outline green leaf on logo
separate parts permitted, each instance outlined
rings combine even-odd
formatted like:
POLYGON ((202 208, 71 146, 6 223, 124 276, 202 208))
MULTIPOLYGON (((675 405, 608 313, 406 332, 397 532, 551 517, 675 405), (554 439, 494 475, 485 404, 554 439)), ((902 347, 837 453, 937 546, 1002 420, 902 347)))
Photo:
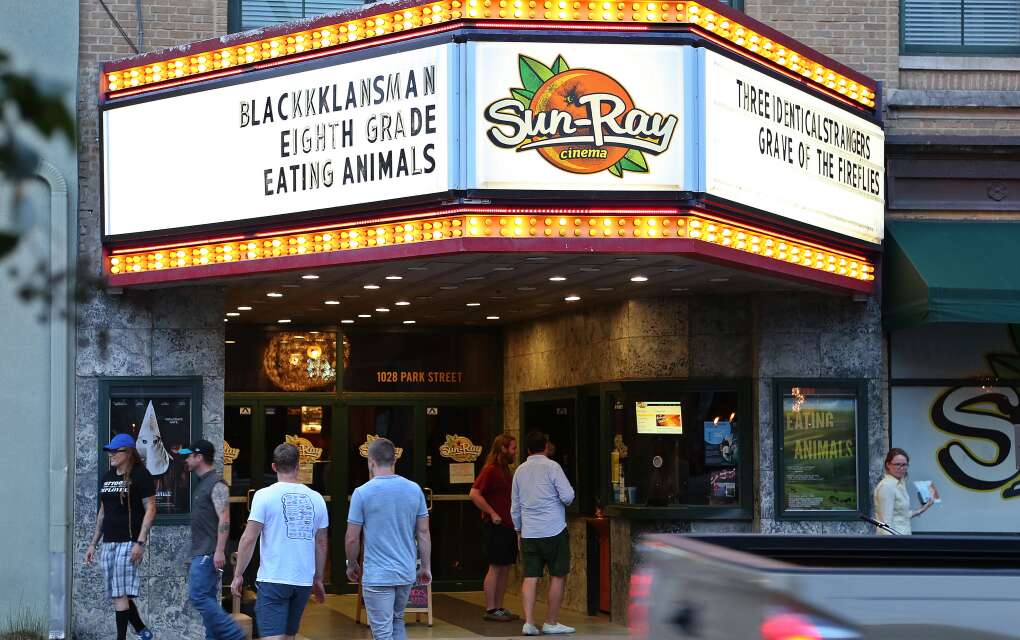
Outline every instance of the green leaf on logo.
POLYGON ((534 92, 523 89, 511 89, 512 96, 526 108, 529 106, 534 95, 534 92))
POLYGON ((623 170, 620 162, 613 165, 608 169, 611 174, 619 178, 623 178, 623 170))
POLYGON ((554 75, 553 71, 542 63, 532 58, 520 54, 519 61, 520 77, 525 89, 533 93, 539 89, 543 83, 554 75))
POLYGON ((648 172, 648 166, 642 152, 636 149, 630 149, 619 163, 624 170, 634 172, 648 172))
POLYGON ((564 58, 560 54, 556 59, 551 69, 554 74, 558 74, 569 69, 569 67, 564 58))

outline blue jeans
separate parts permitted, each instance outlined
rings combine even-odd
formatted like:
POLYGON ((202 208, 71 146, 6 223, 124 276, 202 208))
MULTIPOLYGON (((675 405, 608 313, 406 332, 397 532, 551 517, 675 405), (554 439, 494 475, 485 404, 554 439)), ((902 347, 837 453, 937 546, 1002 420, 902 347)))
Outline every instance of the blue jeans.
POLYGON ((362 592, 368 619, 372 632, 373 640, 406 640, 406 634, 404 620, 404 611, 406 607, 412 585, 382 586, 362 585, 362 592))
POLYGON ((302 615, 311 593, 312 587, 268 582, 257 582, 258 590, 256 602, 256 624, 260 637, 283 635, 293 636, 298 633, 302 615))
POLYGON ((220 601, 221 587, 221 572, 214 567, 212 556, 205 555, 192 557, 189 572, 189 598, 192 605, 201 615, 206 631, 206 640, 242 640, 246 635, 223 608, 220 601))

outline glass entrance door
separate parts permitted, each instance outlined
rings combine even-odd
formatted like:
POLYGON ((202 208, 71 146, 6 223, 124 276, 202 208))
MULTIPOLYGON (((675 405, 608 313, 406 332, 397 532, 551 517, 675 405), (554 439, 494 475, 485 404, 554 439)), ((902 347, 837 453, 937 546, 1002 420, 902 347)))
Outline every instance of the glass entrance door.
POLYGON ((474 479, 482 467, 496 425, 494 404, 473 404, 466 402, 408 400, 404 404, 361 401, 346 406, 347 455, 346 488, 348 504, 354 489, 368 481, 367 446, 376 437, 388 437, 400 451, 395 472, 422 485, 430 508, 433 577, 436 590, 478 589, 487 567, 484 555, 480 514, 470 501, 469 492, 474 479))
POLYGON ((433 505, 431 516, 433 580, 440 586, 450 590, 470 588, 483 578, 487 567, 484 549, 482 523, 479 511, 470 500, 469 493, 475 478, 484 465, 494 426, 493 407, 428 404, 425 410, 425 432, 428 449, 426 457, 426 484, 433 492, 433 505))

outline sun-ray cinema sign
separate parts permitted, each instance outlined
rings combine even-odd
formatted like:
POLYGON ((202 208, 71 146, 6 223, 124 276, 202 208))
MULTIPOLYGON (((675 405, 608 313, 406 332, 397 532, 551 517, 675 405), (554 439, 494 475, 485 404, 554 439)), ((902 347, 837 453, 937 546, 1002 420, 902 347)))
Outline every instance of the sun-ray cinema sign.
POLYGON ((475 157, 469 175, 477 188, 618 191, 681 190, 684 176, 683 47, 673 46, 542 43, 482 43, 473 45, 477 62, 473 70, 475 111, 481 115, 475 130, 475 157), (633 73, 635 59, 642 60, 642 74, 633 73))

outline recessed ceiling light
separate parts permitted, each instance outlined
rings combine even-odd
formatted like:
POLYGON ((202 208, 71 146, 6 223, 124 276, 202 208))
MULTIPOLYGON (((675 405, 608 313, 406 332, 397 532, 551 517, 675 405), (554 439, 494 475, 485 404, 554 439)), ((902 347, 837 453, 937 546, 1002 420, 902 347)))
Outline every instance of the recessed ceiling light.
POLYGON ((553 276, 549 278, 550 281, 557 282, 565 281, 567 278, 563 276, 553 276))
POLYGON ((631 276, 630 281, 633 282, 639 283, 648 281, 648 277, 646 276, 640 275, 636 275, 632 277, 631 276))
POLYGON ((322 332, 318 331, 309 331, 308 333, 311 335, 318 335, 322 332))
POLYGON ((489 320, 499 320, 501 316, 491 315, 490 316, 486 316, 486 319, 489 320))
POLYGON ((240 316, 240 313, 236 312, 229 312, 225 314, 229 317, 236 317, 240 316))
POLYGON ((599 287, 595 289, 595 291, 604 292, 612 291, 615 289, 612 287, 599 287))
POLYGON ((564 300, 568 302, 573 302, 581 300, 580 296, 575 295, 571 295, 564 298, 564 300))
POLYGON ((415 324, 416 321, 414 320, 404 320, 403 323, 404 324, 406 325, 415 324))
POLYGON ((465 304, 467 305, 465 306, 471 307, 475 307, 480 306, 480 303, 478 302, 470 302, 465 304))
POLYGON ((371 314, 359 314, 358 317, 361 318, 370 318, 372 317, 371 314))
POLYGON ((239 311, 247 311, 252 310, 252 306, 238 306, 237 309, 239 311))
POLYGON ((283 297, 283 294, 278 292, 268 292, 270 293, 266 293, 267 297, 275 298, 279 298, 283 297))
POLYGON ((236 344, 236 341, 234 340, 225 340, 225 344, 236 344))
POLYGON ((319 279, 319 276, 314 274, 304 274, 306 275, 302 275, 302 279, 308 280, 312 280, 319 279))
POLYGON ((728 282, 731 279, 728 277, 718 277, 714 278, 711 278, 708 280, 709 282, 718 283, 728 282))
POLYGON ((371 284, 367 284, 363 286, 364 289, 369 290, 375 290, 380 288, 379 285, 371 284))
POLYGON ((440 290, 454 290, 458 288, 458 286, 456 285, 447 285, 439 287, 440 290))
POLYGON ((389 308, 381 307, 375 309, 376 312, 385 313, 389 312, 390 310, 389 308))
POLYGON ((355 321, 352 319, 344 319, 340 321, 343 324, 353 324, 355 321))
POLYGON ((327 305, 339 305, 341 301, 337 300, 326 300, 324 303, 327 305))
POLYGON ((533 291, 537 288, 534 287, 528 286, 520 286, 522 287, 517 287, 517 290, 522 291, 533 291))
POLYGON ((409 301, 398 301, 394 303, 397 306, 407 306, 411 304, 409 301))
POLYGON ((496 271, 514 271, 516 267, 508 266, 498 266, 500 267, 495 267, 491 270, 496 271))
POLYGON ((224 322, 229 322, 229 319, 228 318, 224 318, 224 322))
POLYGON ((292 321, 289 319, 280 319, 279 318, 278 323, 285 324, 289 323, 292 321))
POLYGON ((402 280, 402 276, 396 275, 390 275, 385 277, 386 280, 402 280))

